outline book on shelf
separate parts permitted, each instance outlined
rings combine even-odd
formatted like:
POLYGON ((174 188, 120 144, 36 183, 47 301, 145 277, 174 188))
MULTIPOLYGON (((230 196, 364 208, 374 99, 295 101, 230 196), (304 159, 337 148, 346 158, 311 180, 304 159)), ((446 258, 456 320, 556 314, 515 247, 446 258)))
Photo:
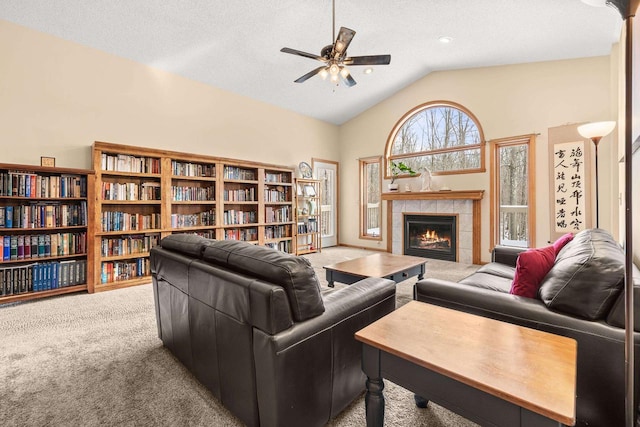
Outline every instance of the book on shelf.
POLYGON ((0 268, 0 296, 19 294, 30 292, 39 292, 49 290, 53 290, 79 284, 86 283, 86 260, 68 260, 32 264, 10 267, 0 268))

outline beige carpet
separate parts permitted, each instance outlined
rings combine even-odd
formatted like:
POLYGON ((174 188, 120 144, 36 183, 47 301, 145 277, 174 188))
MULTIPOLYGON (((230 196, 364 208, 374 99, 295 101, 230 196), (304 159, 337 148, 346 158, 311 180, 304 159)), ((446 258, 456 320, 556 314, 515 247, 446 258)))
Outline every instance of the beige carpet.
MULTIPOLYGON (((157 336, 151 284, 97 294, 76 294, 23 303, 0 306, 0 425, 5 426, 241 426, 240 422, 232 415, 164 348, 157 336)), ((386 399, 385 426, 471 426, 476 425, 431 403, 427 409, 416 409, 411 392, 386 381, 385 395, 386 399)), ((317 269, 325 292, 332 292, 326 285, 322 265, 366 255, 368 251, 345 248, 332 248, 308 257, 317 269)), ((429 276, 456 280, 473 272, 477 266, 429 260, 427 266, 429 276)), ((338 417, 330 422, 330 426, 364 426, 364 398, 360 397, 338 417)), ((398 284, 398 305, 411 299, 414 278, 398 284)), ((344 285, 336 284, 336 289, 344 285)))

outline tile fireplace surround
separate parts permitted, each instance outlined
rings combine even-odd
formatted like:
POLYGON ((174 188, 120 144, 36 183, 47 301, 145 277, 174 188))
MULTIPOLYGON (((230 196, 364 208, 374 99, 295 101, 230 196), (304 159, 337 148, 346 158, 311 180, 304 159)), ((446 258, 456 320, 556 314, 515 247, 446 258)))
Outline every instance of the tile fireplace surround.
POLYGON ((445 214, 458 216, 458 262, 480 264, 481 216, 481 201, 485 190, 478 190, 460 191, 405 192, 390 192, 382 194, 382 200, 387 200, 387 251, 396 254, 403 254, 403 214, 445 214))

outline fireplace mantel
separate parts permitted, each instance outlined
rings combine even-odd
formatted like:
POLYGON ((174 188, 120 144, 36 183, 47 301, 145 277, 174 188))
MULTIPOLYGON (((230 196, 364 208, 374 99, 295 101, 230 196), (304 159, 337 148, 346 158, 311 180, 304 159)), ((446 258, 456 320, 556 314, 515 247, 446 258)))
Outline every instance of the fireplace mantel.
MULTIPOLYGON (((471 223, 472 247, 472 253, 469 261, 475 264, 480 264, 481 260, 480 254, 481 240, 481 201, 484 195, 484 190, 452 190, 448 191, 412 192, 388 192, 382 193, 381 198, 387 201, 387 252, 396 253, 393 249, 394 229, 394 213, 401 213, 394 211, 393 207, 394 203, 399 203, 404 206, 403 202, 410 203, 416 203, 411 201, 417 201, 421 204, 428 203, 420 201, 434 201, 439 204, 438 200, 444 203, 457 203, 457 201, 465 201, 472 204, 472 219, 471 223), (454 201, 452 202, 443 202, 445 201, 454 201)), ((405 210, 401 211, 404 215, 405 210)), ((413 211, 410 208, 408 212, 413 211)))
POLYGON ((452 190, 448 191, 413 192, 388 192, 382 193, 382 200, 453 200, 460 199, 481 200, 484 194, 484 190, 452 190))

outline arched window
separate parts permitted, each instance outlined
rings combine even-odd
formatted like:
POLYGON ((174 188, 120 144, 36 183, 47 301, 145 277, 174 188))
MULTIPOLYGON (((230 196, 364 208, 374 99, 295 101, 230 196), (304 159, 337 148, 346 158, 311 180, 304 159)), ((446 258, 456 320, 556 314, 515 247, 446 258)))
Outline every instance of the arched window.
POLYGON ((473 173, 485 171, 484 148, 484 137, 482 129, 477 119, 469 110, 458 104, 447 101, 436 101, 423 104, 409 111, 396 123, 388 138, 385 152, 386 178, 390 178, 391 162, 401 162, 418 173, 426 167, 433 174, 473 173))

